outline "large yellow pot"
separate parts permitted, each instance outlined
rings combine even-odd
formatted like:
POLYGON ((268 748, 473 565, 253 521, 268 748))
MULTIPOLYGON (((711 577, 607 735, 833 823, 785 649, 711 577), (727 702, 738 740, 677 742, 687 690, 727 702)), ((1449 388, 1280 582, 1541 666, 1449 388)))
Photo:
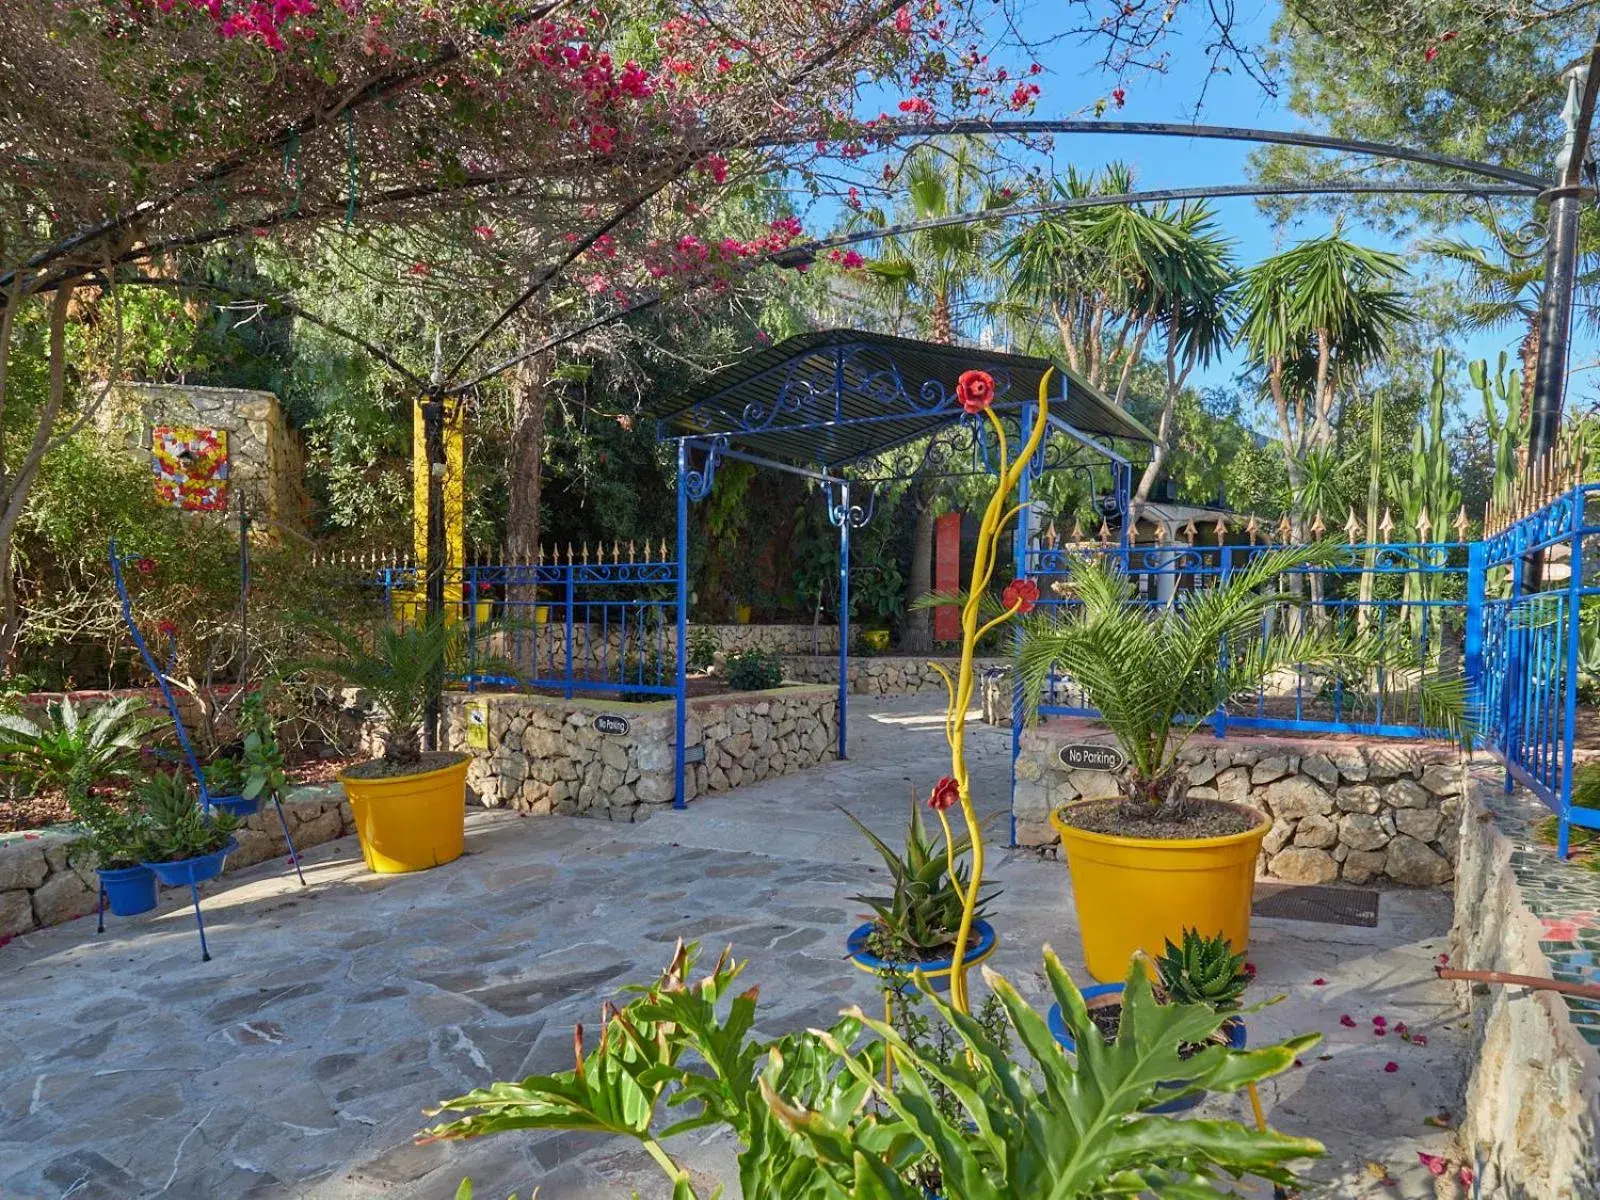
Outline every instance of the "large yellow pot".
POLYGON ((1257 820, 1253 827, 1241 833, 1217 837, 1161 840, 1117 836, 1076 829, 1053 812, 1050 820, 1060 835, 1069 868, 1087 969, 1099 982, 1123 981, 1132 955, 1139 950, 1159 956, 1167 939, 1180 944, 1184 928, 1193 928, 1206 937, 1224 933, 1237 953, 1247 947, 1257 856, 1272 821, 1255 810, 1236 805, 1257 820))
POLYGON ((459 762, 418 774, 365 778, 338 775, 350 802, 366 865, 375 873, 403 873, 428 869, 453 861, 463 853, 466 776, 470 756, 463 755, 459 762))

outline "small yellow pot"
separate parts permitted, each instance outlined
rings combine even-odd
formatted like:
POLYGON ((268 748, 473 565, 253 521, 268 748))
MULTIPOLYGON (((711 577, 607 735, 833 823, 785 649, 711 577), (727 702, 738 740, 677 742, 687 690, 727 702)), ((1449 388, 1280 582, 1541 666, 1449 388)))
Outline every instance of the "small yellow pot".
POLYGON ((481 628, 491 623, 493 618, 494 601, 490 600, 479 600, 474 602, 475 609, 474 614, 475 625, 481 628))
POLYGON ((544 625, 548 623, 550 610, 548 605, 538 605, 533 607, 533 617, 535 625, 544 625))
POLYGON ((1236 806, 1257 820, 1253 827, 1241 833, 1207 838, 1160 840, 1107 835, 1078 829, 1061 820, 1060 813, 1081 805, 1104 801, 1081 801, 1052 813, 1051 822, 1060 835, 1070 874, 1088 972, 1102 983, 1124 980, 1130 959, 1139 950, 1159 957, 1167 940, 1181 944, 1183 929, 1192 928, 1207 937, 1225 933, 1236 954, 1247 948, 1256 863, 1270 820, 1254 809, 1236 806))
POLYGON ((863 645, 868 649, 875 652, 882 652, 888 650, 890 642, 890 631, 886 629, 870 629, 863 631, 861 636, 863 645))
POLYGON ((747 604, 738 604, 735 609, 735 614, 737 623, 743 625, 747 625, 751 623, 753 615, 753 609, 751 605, 747 604))
POLYGON ((374 778, 353 778, 344 773, 338 776, 352 807, 356 828, 367 867, 375 873, 403 873, 428 869, 453 861, 463 853, 466 777, 470 756, 463 755, 459 762, 422 773, 374 778))

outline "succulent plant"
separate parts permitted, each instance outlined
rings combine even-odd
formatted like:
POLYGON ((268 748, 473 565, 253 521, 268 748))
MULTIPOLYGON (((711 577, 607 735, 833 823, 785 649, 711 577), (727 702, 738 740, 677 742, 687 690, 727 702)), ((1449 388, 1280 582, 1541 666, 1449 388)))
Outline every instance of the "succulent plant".
POLYGON ((1156 963, 1162 986, 1169 1002, 1179 1004, 1206 1004, 1219 1014, 1237 1009, 1241 995, 1250 981, 1243 954, 1234 954, 1226 935, 1207 937, 1190 928, 1184 928, 1181 948, 1166 940, 1164 953, 1156 963))

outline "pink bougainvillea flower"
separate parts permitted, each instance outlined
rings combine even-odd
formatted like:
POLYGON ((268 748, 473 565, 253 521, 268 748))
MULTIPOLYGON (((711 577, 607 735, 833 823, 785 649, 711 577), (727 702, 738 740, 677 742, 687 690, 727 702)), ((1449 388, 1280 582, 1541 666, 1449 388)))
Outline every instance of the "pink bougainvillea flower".
POLYGON ((1399 1069, 1398 1063, 1391 1061, 1387 1061, 1382 1069, 1387 1073, 1396 1073, 1399 1069))
POLYGON ((1321 977, 1317 977, 1311 981, 1311 985, 1319 987, 1321 986, 1325 986, 1327 982, 1325 978, 1321 977))
POLYGON ((1011 582, 1002 592, 1002 605, 1009 610, 1013 609, 1020 614, 1025 614, 1031 611, 1037 604, 1040 594, 1038 586, 1032 579, 1020 578, 1011 582))
POLYGON ((142 557, 134 561, 134 566, 141 576, 148 576, 154 573, 156 566, 156 561, 148 557, 142 557))
POLYGON ((415 276, 421 276, 425 277, 431 275, 431 266, 425 262, 414 262, 408 269, 408 274, 415 276))
POLYGON ((1425 52, 1425 61, 1430 63, 1434 61, 1439 53, 1439 46, 1429 46, 1425 52))
POLYGON ((1474 1181, 1475 1175, 1472 1169, 1463 1165, 1459 1171, 1458 1176, 1459 1182, 1463 1188, 1470 1188, 1474 1181))
POLYGON ((1393 1028, 1396 1033, 1404 1039, 1408 1034, 1408 1026, 1403 1022, 1397 1022, 1393 1028))
POLYGON ((1244 963, 1243 969, 1245 974, 1248 978, 1253 980, 1256 976, 1257 970, 1254 963, 1248 961, 1244 963))
POLYGON ((976 414, 990 408, 995 398, 994 380, 988 373, 980 370, 968 370, 959 376, 957 382, 956 397, 964 411, 969 414, 976 414))
POLYGON ((1450 957, 1448 953, 1440 953, 1435 960, 1437 966, 1447 966, 1450 961, 1450 957))
POLYGON ((1386 1026, 1387 1022, 1386 1018, 1381 1015, 1375 1015, 1372 1019, 1372 1023, 1375 1027, 1382 1028, 1386 1026))
POLYGON ((480 224, 472 227, 472 231, 483 240, 491 240, 495 235, 495 231, 493 227, 480 224))
POLYGON ((1420 1162, 1433 1175, 1437 1177, 1444 1175, 1449 1165, 1443 1157, 1419 1151, 1417 1155, 1420 1162))
POLYGON ((929 807, 937 811, 945 811, 959 803, 960 796, 958 783, 951 777, 945 775, 936 783, 928 800, 929 807))
POLYGON ((1414 1045, 1426 1047, 1428 1041, 1426 1034, 1411 1034, 1408 1040, 1414 1045))
POLYGON ((1345 1014, 1340 1017, 1340 1025, 1347 1028, 1355 1028, 1357 1023, 1350 1014, 1345 1014))
POLYGON ((1387 1029, 1381 1026, 1374 1026, 1373 1032, 1375 1036, 1383 1037, 1388 1033, 1387 1029))
POLYGON ((1125 103, 1126 95, 1125 89, 1118 87, 1111 92, 1111 97, 1114 103, 1119 109, 1123 107, 1125 103))

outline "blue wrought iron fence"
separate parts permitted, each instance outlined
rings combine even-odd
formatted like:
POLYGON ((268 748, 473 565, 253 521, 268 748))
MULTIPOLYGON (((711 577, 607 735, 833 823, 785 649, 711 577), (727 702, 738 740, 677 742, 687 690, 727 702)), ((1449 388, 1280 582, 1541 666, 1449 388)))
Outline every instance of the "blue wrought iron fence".
POLYGON ((1572 805, 1585 622, 1600 605, 1600 587, 1594 586, 1592 560, 1585 555, 1586 542, 1600 533, 1592 499, 1600 485, 1579 484, 1490 536, 1485 544, 1487 598, 1483 628, 1482 722, 1484 742, 1506 766, 1506 790, 1519 782, 1546 803, 1558 816, 1558 850, 1566 856, 1571 826, 1600 829, 1600 811, 1572 805), (1539 590, 1524 592, 1524 568, 1531 561, 1539 562, 1539 590))
MULTIPOLYGON (((1422 671, 1477 671, 1475 630, 1482 593, 1472 585, 1474 553, 1468 543, 1346 545, 1337 563, 1289 572, 1280 583, 1284 601, 1263 622, 1311 622, 1341 634, 1370 629, 1380 635, 1411 641, 1422 671)), ((1189 721, 1211 724, 1220 738, 1230 728, 1413 737, 1441 735, 1423 722, 1419 672, 1378 671, 1359 677, 1295 667, 1272 676, 1251 695, 1236 695, 1215 712, 1186 714, 1189 721)), ((1139 603, 1151 608, 1183 604, 1186 597, 1222 582, 1274 546, 1166 544, 1130 547, 1096 544, 1028 550, 1024 567, 1043 589, 1042 608, 1065 612, 1075 604, 1066 585, 1074 561, 1100 559, 1114 563, 1134 584, 1139 603)), ((1070 678, 1053 675, 1039 709, 1045 714, 1097 716, 1070 678)))
MULTIPOLYGON (((566 698, 589 693, 639 700, 678 696, 681 686, 676 655, 681 619, 679 561, 646 549, 616 547, 567 555, 527 564, 477 564, 446 574, 446 600, 473 633, 474 657, 457 681, 472 689, 482 686, 513 686, 558 692, 566 698)), ((387 567, 378 572, 391 610, 398 619, 412 619, 422 608, 421 580, 415 567, 387 567)))

